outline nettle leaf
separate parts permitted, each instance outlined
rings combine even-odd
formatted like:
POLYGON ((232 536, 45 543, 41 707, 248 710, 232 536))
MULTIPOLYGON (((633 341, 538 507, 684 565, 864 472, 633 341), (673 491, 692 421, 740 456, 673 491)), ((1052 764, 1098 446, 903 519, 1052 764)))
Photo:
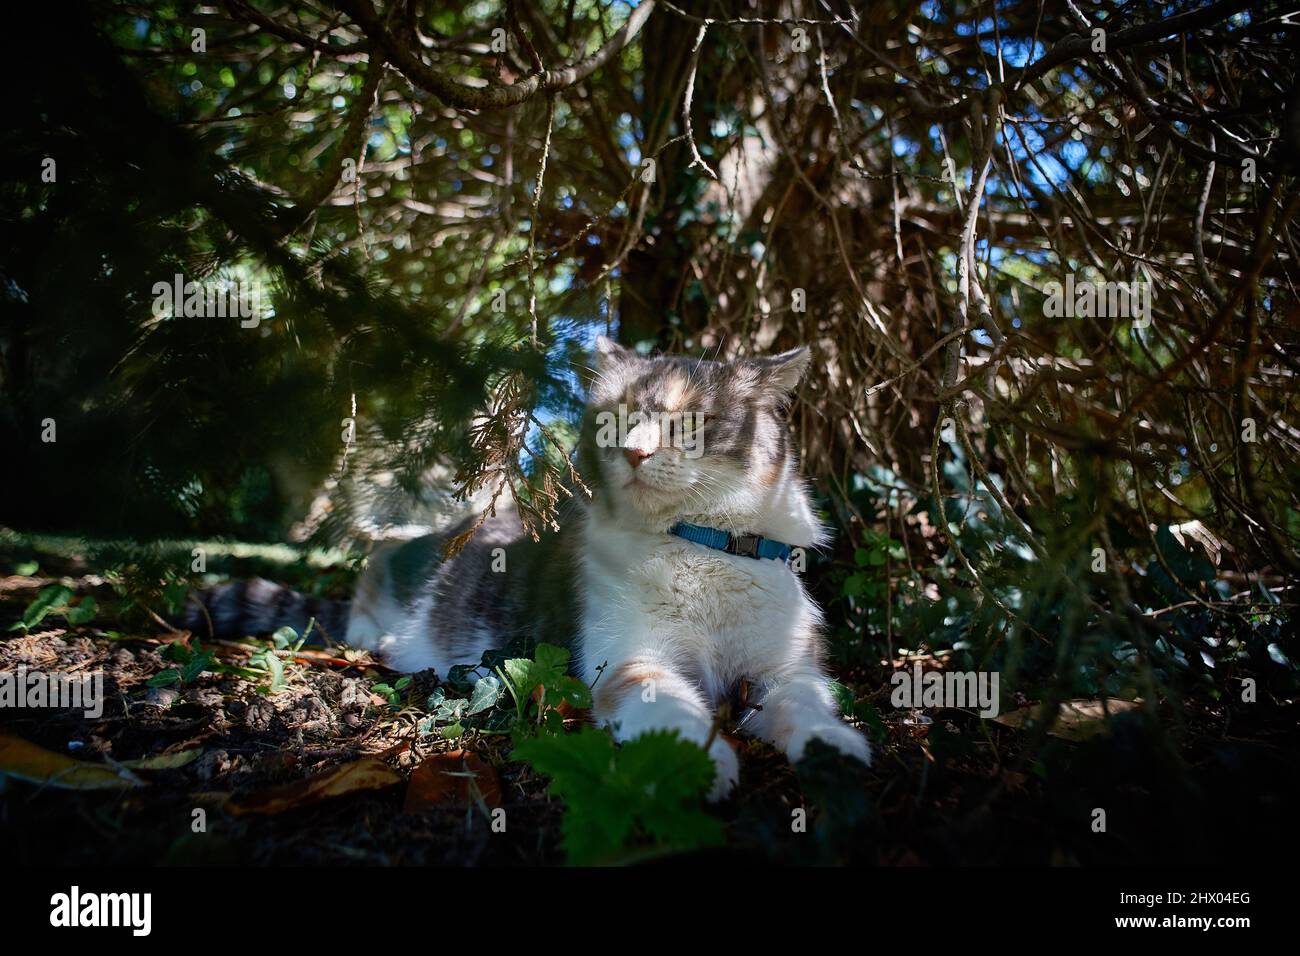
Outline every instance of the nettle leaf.
POLYGON ((551 778, 551 792, 565 800, 564 845, 570 863, 580 865, 613 861, 630 850, 646 848, 661 852, 684 851, 722 843, 722 824, 703 810, 703 799, 715 776, 713 762, 700 746, 680 739, 675 731, 650 731, 618 747, 606 732, 589 727, 573 734, 540 735, 517 742, 514 754, 551 778))

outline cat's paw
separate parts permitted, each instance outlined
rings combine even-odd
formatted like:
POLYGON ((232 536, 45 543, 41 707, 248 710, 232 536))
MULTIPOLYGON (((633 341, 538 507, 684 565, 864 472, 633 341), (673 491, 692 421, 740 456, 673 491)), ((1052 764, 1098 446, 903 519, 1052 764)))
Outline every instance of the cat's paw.
POLYGON ((831 718, 823 722, 811 723, 798 728, 791 735, 786 750, 787 756, 791 763, 796 763, 801 759, 810 740, 817 739, 846 755, 860 761, 869 766, 871 762, 871 752, 869 743, 863 734, 839 720, 831 718))
POLYGON ((708 752, 714 764, 715 775, 712 789, 708 797, 709 801, 716 802, 726 799, 737 785, 739 777, 739 760, 735 750, 720 734, 710 746, 708 752))

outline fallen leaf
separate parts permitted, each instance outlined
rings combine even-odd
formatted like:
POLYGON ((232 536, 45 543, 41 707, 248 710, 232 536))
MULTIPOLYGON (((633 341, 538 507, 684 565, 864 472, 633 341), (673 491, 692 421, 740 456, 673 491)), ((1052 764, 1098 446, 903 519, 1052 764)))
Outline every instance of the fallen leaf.
POLYGON ((330 652, 311 649, 301 649, 294 653, 293 661, 297 663, 308 663, 323 664, 336 667, 347 668, 354 666, 353 662, 330 652))
POLYGON ((391 759, 405 753, 410 750, 412 743, 411 738, 406 738, 376 754, 377 758, 383 760, 391 759))
POLYGON ((434 806, 447 805, 464 805, 478 795, 489 807, 498 807, 501 803, 501 792, 498 778, 493 768, 472 752, 461 750, 455 750, 446 753, 433 755, 417 766, 411 775, 403 809, 404 813, 417 813, 434 806))
POLYGON ((352 793, 381 789, 398 784, 402 781, 401 775, 381 761, 373 758, 366 758, 333 768, 306 779, 275 787, 227 803, 226 810, 234 815, 253 814, 276 814, 352 793))
POLYGON ((144 786, 146 783, 127 770, 80 760, 48 750, 17 737, 0 734, 0 776, 10 776, 44 786, 77 790, 118 789, 144 786))
POLYGON ((200 747, 133 760, 121 761, 121 765, 132 769, 153 770, 164 770, 177 769, 187 765, 199 757, 204 749, 200 747))
MULTIPOLYGON (((1108 731, 1107 714, 1114 715, 1135 709, 1142 702, 1117 699, 1095 700, 1080 699, 1062 702, 1055 722, 1049 733, 1060 738, 1075 741, 1085 740, 1108 731)), ((1005 726, 1022 729, 1029 720, 1039 720, 1043 705, 1029 706, 998 715, 992 719, 1005 726)))

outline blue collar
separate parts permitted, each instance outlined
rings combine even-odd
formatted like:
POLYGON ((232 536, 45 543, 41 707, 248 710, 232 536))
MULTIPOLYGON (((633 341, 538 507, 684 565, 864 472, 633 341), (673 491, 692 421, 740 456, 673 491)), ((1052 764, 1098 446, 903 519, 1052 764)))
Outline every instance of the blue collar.
POLYGON ((790 545, 756 535, 743 534, 737 535, 711 527, 682 522, 678 522, 667 532, 685 540, 717 550, 758 559, 773 559, 788 562, 793 549, 790 545))

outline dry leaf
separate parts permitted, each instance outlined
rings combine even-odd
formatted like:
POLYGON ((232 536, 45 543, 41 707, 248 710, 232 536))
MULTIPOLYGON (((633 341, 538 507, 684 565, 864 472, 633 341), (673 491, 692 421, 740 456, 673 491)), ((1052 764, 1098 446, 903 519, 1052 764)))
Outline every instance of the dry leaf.
POLYGON ((145 786, 145 783, 128 770, 79 760, 43 748, 17 737, 0 734, 0 776, 10 776, 44 786, 78 790, 117 789, 145 786))
POLYGON ((501 803, 501 793, 498 778, 493 768, 473 753, 462 749, 428 757, 412 772, 403 809, 404 813, 417 813, 434 806, 453 804, 462 806, 478 795, 490 807, 498 807, 501 803))
MULTIPOLYGON (((1107 731, 1106 712, 1112 715, 1136 709, 1142 701, 1131 701, 1111 698, 1103 701, 1082 699, 1062 702, 1056 719, 1050 732, 1054 736, 1073 741, 1082 741, 1107 731)), ((1016 709, 993 718, 997 722, 1009 727, 1022 728, 1030 719, 1039 720, 1043 705, 1016 709)))
POLYGON ((365 758, 323 772, 309 778, 259 792, 242 799, 231 800, 226 806, 227 811, 235 815, 252 814, 276 814, 352 793, 381 789, 398 784, 402 781, 401 775, 381 761, 373 758, 365 758))
POLYGON ((185 766, 197 759, 203 752, 203 748, 199 747, 139 759, 119 762, 123 766, 133 769, 152 770, 164 770, 177 769, 185 766))

